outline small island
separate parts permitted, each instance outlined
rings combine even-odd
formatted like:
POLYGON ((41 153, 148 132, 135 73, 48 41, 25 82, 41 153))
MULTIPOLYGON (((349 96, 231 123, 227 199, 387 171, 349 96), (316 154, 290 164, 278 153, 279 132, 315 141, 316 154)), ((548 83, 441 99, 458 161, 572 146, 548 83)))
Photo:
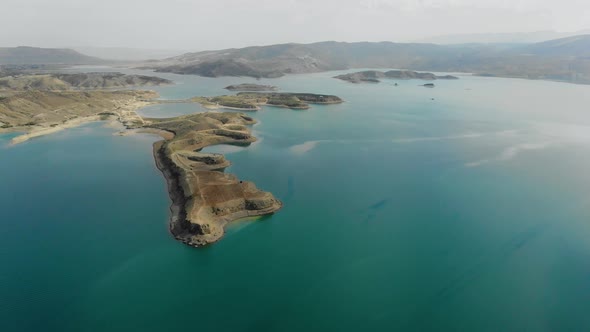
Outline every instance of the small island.
POLYGON ((228 109, 246 111, 258 111, 262 105, 280 107, 298 110, 310 109, 310 104, 335 104, 344 102, 341 98, 331 95, 324 95, 308 93, 289 93, 267 92, 241 92, 236 95, 209 97, 196 97, 191 99, 191 101, 200 103, 204 107, 211 109, 223 108, 228 109))
POLYGON ((405 70, 392 70, 385 72, 370 70, 368 71, 364 71, 340 75, 333 77, 335 78, 353 83, 379 83, 381 79, 400 79, 407 80, 411 79, 430 80, 438 80, 436 79, 451 80, 458 79, 458 77, 448 75, 438 76, 432 73, 420 72, 405 70))
POLYGON ((253 92, 258 91, 279 91, 278 87, 270 85, 264 85, 248 83, 244 83, 236 85, 231 85, 224 88, 231 91, 253 92))

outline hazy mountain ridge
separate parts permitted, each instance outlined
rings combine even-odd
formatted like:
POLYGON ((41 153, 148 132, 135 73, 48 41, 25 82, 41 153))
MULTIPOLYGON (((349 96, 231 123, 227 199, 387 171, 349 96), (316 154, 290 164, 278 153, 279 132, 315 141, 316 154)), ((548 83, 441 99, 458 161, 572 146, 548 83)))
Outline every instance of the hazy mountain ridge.
POLYGON ((447 72, 465 72, 498 76, 540 79, 560 80, 578 83, 590 83, 590 35, 572 37, 527 45, 504 45, 482 44, 450 45, 420 44, 415 43, 371 42, 348 43, 342 42, 322 42, 310 44, 283 44, 191 53, 148 64, 157 71, 183 74, 195 74, 208 77, 229 76, 276 77, 292 73, 306 73, 357 68, 391 68, 447 72))
MULTIPOLYGON (((305 73, 362 68, 389 68, 444 72, 463 72, 495 76, 558 80, 579 83, 590 83, 590 35, 581 35, 538 43, 523 45, 491 44, 438 45, 432 44, 380 42, 361 42, 351 43, 330 41, 307 44, 282 44, 190 53, 157 61, 145 62, 143 66, 161 72, 169 72, 181 74, 194 74, 208 77, 231 76, 264 77, 279 77, 286 74, 305 73)), ((0 48, 0 63, 3 67, 27 64, 53 65, 106 64, 106 60, 88 56, 69 49, 46 49, 30 47, 18 47, 14 48, 0 48)))
POLYGON ((66 74, 60 73, 29 75, 30 74, 0 77, 0 91, 5 90, 39 90, 56 91, 76 89, 113 89, 133 86, 137 87, 166 85, 173 84, 173 82, 162 78, 142 75, 127 75, 120 73, 73 73, 66 74))
POLYGON ((561 56, 584 57, 590 57, 590 34, 586 34, 543 42, 525 46, 522 49, 526 52, 532 54, 546 56, 561 56))
POLYGON ((95 64, 104 64, 107 62, 101 59, 85 55, 71 49, 55 48, 43 48, 23 46, 11 47, 0 48, 0 65, 13 65, 34 64, 79 65, 84 64, 88 65, 95 64))
POLYGON ((426 43, 430 43, 446 45, 457 44, 483 43, 488 44, 526 44, 539 43, 551 40, 565 38, 573 36, 586 34, 590 33, 590 30, 585 30, 573 32, 560 32, 548 30, 546 31, 522 32, 504 33, 469 33, 442 35, 419 39, 413 42, 426 43))
MULTIPOLYGON (((267 46, 262 46, 193 53, 189 53, 154 63, 157 71, 185 74, 195 74, 212 77, 221 76, 235 76, 276 77, 291 73, 307 73, 365 67, 390 67, 405 68, 419 63, 426 54, 435 54, 439 57, 455 60, 462 55, 451 48, 432 44, 404 44, 389 42, 374 43, 370 42, 349 43, 329 41, 310 44, 282 44, 267 46)), ((479 49, 464 47, 463 52, 479 52, 479 49)))
POLYGON ((189 51, 187 50, 152 49, 121 47, 102 47, 79 46, 70 48, 83 54, 102 59, 118 61, 143 61, 151 59, 163 59, 175 56, 189 51))

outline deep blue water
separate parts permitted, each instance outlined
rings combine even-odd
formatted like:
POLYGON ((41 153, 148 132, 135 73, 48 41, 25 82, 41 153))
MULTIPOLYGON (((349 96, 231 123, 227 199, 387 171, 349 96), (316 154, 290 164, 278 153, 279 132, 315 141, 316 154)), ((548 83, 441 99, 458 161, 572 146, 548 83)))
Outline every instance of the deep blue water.
MULTIPOLYGON (((252 128, 260 141, 247 148, 212 147, 207 150, 224 152, 234 165, 227 170, 282 198, 286 206, 271 218, 234 223, 222 241, 204 249, 189 248, 173 240, 167 232, 168 198, 164 180, 154 165, 150 146, 157 136, 112 136, 113 130, 97 123, 36 139, 14 147, 5 146, 11 135, 0 136, 0 244, 0 322, 2 331, 359 331, 590 331, 590 161, 590 87, 548 82, 462 76, 459 81, 438 81, 435 89, 419 87, 420 81, 386 81, 380 84, 355 85, 333 79, 333 72, 260 81, 286 90, 340 95, 347 103, 296 111, 266 107, 252 115, 260 122, 252 128)), ((253 80, 233 78, 214 79, 163 74, 181 84, 157 89, 165 99, 228 93, 222 87, 253 80)), ((202 110, 196 105, 170 105, 144 110, 151 116, 177 115, 202 110)))

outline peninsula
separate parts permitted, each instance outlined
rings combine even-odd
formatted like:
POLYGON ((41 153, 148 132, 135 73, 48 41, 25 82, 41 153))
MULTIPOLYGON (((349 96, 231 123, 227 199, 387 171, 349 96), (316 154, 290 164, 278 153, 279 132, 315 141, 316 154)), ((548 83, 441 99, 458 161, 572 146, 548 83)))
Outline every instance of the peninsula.
POLYGON ((158 168, 162 171, 167 181, 170 196, 172 201, 170 223, 170 231, 175 238, 186 244, 197 247, 215 242, 223 236, 225 227, 229 222, 244 218, 265 215, 277 212, 283 204, 270 193, 259 190, 252 182, 238 180, 235 176, 222 172, 230 164, 223 155, 200 152, 207 146, 219 144, 248 145, 256 140, 245 125, 255 124, 255 120, 241 113, 218 113, 208 112, 166 119, 146 119, 147 123, 144 127, 170 133, 165 140, 154 143, 154 154, 158 168))

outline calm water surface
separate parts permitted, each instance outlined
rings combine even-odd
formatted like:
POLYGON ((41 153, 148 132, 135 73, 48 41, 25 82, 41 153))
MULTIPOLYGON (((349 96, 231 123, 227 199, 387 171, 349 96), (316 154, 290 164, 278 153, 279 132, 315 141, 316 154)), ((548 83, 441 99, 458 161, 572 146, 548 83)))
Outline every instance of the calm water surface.
MULTIPOLYGON (((340 95, 347 103, 295 111, 269 107, 251 115, 260 122, 252 128, 259 140, 249 148, 211 147, 206 150, 224 152, 233 163, 229 171, 277 195, 286 205, 277 215, 256 221, 234 223, 221 243, 202 249, 189 248, 173 240, 167 232, 168 200, 165 184, 152 159, 151 143, 159 138, 147 135, 119 137, 101 123, 87 125, 11 147, 6 144, 12 135, 0 135, 0 270, 0 331, 13 331, 561 331, 590 331, 590 134, 590 87, 539 81, 463 77, 457 81, 438 81, 435 89, 419 87, 420 81, 385 81, 380 84, 355 85, 333 79, 334 72, 260 81, 286 90, 340 95)), ((233 78, 214 79, 162 74, 180 84, 157 89, 165 100, 228 93, 222 87, 253 80, 233 78)), ((145 116, 173 116, 203 111, 198 105, 169 104, 142 110, 145 116)), ((112 68, 80 68, 76 70, 108 70, 112 68)))

